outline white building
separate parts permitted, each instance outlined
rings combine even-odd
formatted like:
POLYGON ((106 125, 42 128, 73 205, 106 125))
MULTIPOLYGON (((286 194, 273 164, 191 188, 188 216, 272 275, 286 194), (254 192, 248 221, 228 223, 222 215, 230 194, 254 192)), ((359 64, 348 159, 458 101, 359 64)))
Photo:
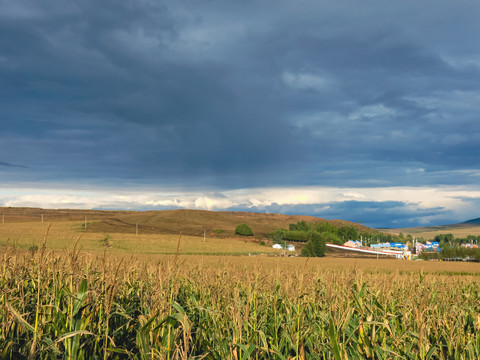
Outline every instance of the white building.
MULTIPOLYGON (((295 251, 295 246, 293 245, 286 245, 286 250, 291 251, 295 251)), ((276 249, 284 249, 283 245, 279 244, 274 244, 272 247, 276 249)))

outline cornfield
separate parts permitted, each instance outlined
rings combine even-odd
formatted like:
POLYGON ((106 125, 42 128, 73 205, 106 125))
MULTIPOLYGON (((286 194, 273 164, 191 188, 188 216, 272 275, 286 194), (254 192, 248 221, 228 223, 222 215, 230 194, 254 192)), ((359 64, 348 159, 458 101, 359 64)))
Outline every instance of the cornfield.
POLYGON ((153 259, 84 254, 76 249, 63 253, 50 252, 44 244, 37 252, 31 253, 12 248, 3 248, 0 269, 0 357, 6 359, 307 359, 480 359, 480 287, 477 273, 453 274, 377 269, 320 267, 304 259, 281 259, 273 265, 266 257, 244 263, 241 258, 222 258, 167 256, 153 259))

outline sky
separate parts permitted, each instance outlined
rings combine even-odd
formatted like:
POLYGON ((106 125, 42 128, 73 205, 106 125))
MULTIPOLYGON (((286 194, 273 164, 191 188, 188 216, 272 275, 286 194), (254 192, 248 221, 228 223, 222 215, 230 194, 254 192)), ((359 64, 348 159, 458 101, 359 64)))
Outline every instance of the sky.
POLYGON ((432 0, 416 1, 352 0, 245 1, 195 0, 173 1, 128 0, 122 1, 0 0, 0 206, 150 210, 182 208, 300 214, 359 222, 372 227, 405 227, 448 224, 480 217, 480 3, 476 0, 432 0))

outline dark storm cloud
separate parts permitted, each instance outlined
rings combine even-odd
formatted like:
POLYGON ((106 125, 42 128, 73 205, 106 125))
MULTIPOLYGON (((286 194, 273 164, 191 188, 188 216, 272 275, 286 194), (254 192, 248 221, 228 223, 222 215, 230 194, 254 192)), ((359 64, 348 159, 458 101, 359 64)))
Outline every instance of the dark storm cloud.
MULTIPOLYGON (((300 204, 296 205, 288 204, 273 204, 269 206, 260 208, 248 208, 248 211, 253 211, 275 213, 280 213, 290 215, 302 214, 314 216, 331 220, 338 219, 361 223, 367 226, 377 228, 396 228, 422 226, 430 222, 433 216, 438 223, 452 223, 455 216, 453 211, 440 207, 421 208, 416 204, 410 204, 399 201, 344 201, 342 202, 333 202, 318 204, 300 204)), ((240 207, 236 207, 229 210, 245 211, 245 208, 240 207)))
POLYGON ((446 1, 384 3, 380 1, 352 2, 305 1, 300 4, 280 1, 274 8, 265 2, 228 3, 221 2, 81 1, 4 1, 0 1, 0 107, 0 153, 13 163, 26 164, 29 169, 20 173, 28 179, 81 179, 88 181, 174 184, 218 188, 283 185, 389 186, 476 183, 479 176, 473 172, 461 177, 458 173, 478 169, 480 122, 480 54, 476 43, 480 33, 477 16, 480 6, 475 0, 452 4, 446 1))

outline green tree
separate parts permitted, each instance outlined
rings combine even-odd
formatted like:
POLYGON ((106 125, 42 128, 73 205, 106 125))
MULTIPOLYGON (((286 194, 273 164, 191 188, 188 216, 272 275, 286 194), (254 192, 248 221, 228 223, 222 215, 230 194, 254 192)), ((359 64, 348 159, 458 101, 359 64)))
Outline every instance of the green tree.
POLYGON ((325 243, 329 243, 339 245, 343 245, 344 242, 340 239, 338 235, 326 232, 322 232, 324 233, 320 233, 320 234, 322 238, 325 243))
POLYGON ((285 240, 285 233, 288 231, 282 228, 276 228, 274 232, 269 234, 270 239, 274 241, 276 244, 280 244, 284 242, 285 240))
POLYGON ((331 235, 333 234, 323 233, 321 234, 314 232, 310 234, 310 238, 305 245, 302 250, 301 255, 305 257, 320 257, 325 255, 326 248, 326 244, 325 239, 326 235, 331 235))
POLYGON ((326 233, 331 233, 337 235, 338 235, 338 230, 335 226, 328 222, 317 223, 316 231, 319 233, 328 232, 326 233))
POLYGON ((235 229, 235 234, 243 236, 252 236, 253 234, 253 233, 250 227, 246 224, 239 224, 235 229))
POLYGON ((357 240, 358 236, 358 234, 357 230, 354 226, 350 225, 351 226, 347 225, 340 227, 338 230, 338 234, 341 239, 345 241, 352 240, 357 240))
POLYGON ((326 242, 325 240, 326 236, 322 236, 322 234, 316 233, 312 233, 311 236, 310 241, 312 241, 314 248, 315 252, 315 256, 319 257, 325 255, 326 247, 326 242))
POLYGON ((313 242, 309 241, 308 241, 302 249, 301 254, 302 257, 315 257, 315 250, 313 242))
POLYGON ((310 224, 308 224, 304 221, 300 221, 295 224, 289 224, 289 230, 292 231, 303 231, 307 232, 312 230, 312 225, 310 224))
POLYGON ((448 233, 450 234, 439 234, 434 237, 434 241, 436 241, 440 243, 445 242, 451 244, 453 243, 455 239, 453 235, 454 234, 448 233))

